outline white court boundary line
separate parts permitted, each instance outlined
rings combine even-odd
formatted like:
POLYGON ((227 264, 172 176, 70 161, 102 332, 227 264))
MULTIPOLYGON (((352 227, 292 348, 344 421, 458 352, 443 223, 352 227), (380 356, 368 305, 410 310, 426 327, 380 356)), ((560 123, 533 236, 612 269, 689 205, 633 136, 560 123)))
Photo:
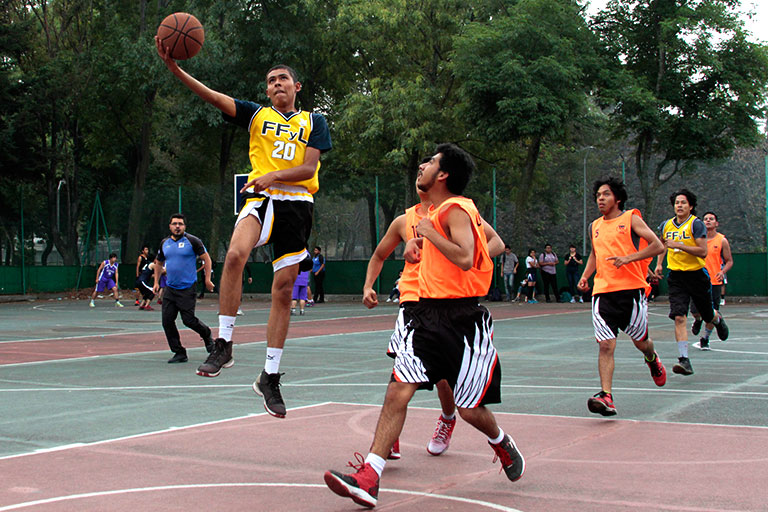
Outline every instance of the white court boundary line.
MULTIPOLYGON (((247 487, 279 487, 321 489, 327 489, 327 486, 319 484, 267 482, 263 483, 251 482, 233 483, 184 484, 103 491, 69 495, 33 501, 0 507, 0 512, 15 510, 32 506, 96 497, 136 493, 163 491, 167 490, 198 489, 222 487, 247 487)), ((506 512, 523 512, 517 509, 485 501, 449 495, 399 489, 381 488, 383 492, 460 502, 506 512)))

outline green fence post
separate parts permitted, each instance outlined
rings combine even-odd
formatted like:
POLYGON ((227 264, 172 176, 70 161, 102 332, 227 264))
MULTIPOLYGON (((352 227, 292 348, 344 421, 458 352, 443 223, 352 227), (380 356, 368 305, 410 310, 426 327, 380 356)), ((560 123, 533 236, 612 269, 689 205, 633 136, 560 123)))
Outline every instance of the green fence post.
POLYGON ((22 289, 22 294, 26 295, 27 291, 26 280, 25 255, 25 251, 24 214, 23 187, 23 185, 20 189, 20 203, 21 225, 21 238, 20 243, 21 265, 22 289))

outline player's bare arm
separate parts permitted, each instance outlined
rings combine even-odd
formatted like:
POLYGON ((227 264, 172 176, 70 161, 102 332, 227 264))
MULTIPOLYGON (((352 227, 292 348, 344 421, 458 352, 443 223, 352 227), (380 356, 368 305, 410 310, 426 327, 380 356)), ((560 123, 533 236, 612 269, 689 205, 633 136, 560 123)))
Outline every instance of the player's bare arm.
POLYGON ((103 260, 97 270, 96 275, 95 282, 98 283, 102 270, 103 269, 105 265, 103 260))
POLYGON ((722 280, 725 274, 733 267, 733 259, 730 244, 727 239, 723 238, 722 247, 721 251, 723 262, 723 266, 721 270, 717 274, 717 279, 722 280))
POLYGON ((155 41, 158 53, 168 69, 176 76, 193 92, 206 102, 214 106, 227 115, 234 117, 236 114, 236 107, 234 99, 227 95, 211 89, 203 84, 179 67, 175 60, 170 55, 170 49, 164 46, 159 37, 155 36, 155 41))
POLYGON ((644 259, 651 258, 660 254, 664 251, 664 246, 659 239, 641 218, 637 215, 632 215, 631 220, 631 228, 634 233, 644 239, 648 242, 648 246, 641 250, 632 254, 624 256, 610 256, 605 259, 612 261, 615 267, 619 268, 625 264, 644 259))
MULTIPOLYGON (((588 279, 593 275, 596 269, 596 258, 594 248, 591 248, 589 258, 588 256, 587 262, 581 277, 576 287, 581 291, 585 291, 589 289, 588 279)), ((590 224, 588 232, 591 240, 592 228, 592 224, 590 224)))
POLYGON ((483 218, 482 220, 483 226, 487 241, 488 248, 490 257, 495 257, 499 255, 504 252, 504 243, 496 231, 483 218))
POLYGON ((384 262, 392 253, 400 242, 406 239, 405 234, 406 217, 404 214, 397 217, 390 225, 386 233, 377 246, 371 258, 367 267, 366 276, 363 291, 363 304, 370 309, 376 307, 378 304, 377 294, 373 288, 373 285, 380 274, 384 262))
POLYGON ((676 249, 701 258, 706 258, 707 254, 707 250, 706 237, 694 239, 696 246, 690 246, 683 243, 671 240, 665 240, 664 243, 665 247, 669 249, 676 249))
POLYGON ((205 251, 200 257, 203 262, 205 283, 206 289, 211 292, 215 289, 211 279, 212 265, 212 261, 209 254, 205 251))
POLYGON ((317 169, 317 165, 320 159, 321 151, 315 148, 307 147, 305 153, 304 160, 302 164, 298 166, 267 173, 252 180, 247 182, 240 190, 241 194, 253 186, 254 192, 261 192, 276 182, 293 182, 305 180, 311 178, 317 169))
POLYGON ((439 234, 432 223, 428 218, 423 218, 417 227, 417 233, 428 239, 450 261, 464 271, 469 270, 473 264, 474 246, 474 236, 469 215, 459 207, 449 207, 448 210, 440 213, 438 219, 444 231, 450 238, 446 238, 439 234))

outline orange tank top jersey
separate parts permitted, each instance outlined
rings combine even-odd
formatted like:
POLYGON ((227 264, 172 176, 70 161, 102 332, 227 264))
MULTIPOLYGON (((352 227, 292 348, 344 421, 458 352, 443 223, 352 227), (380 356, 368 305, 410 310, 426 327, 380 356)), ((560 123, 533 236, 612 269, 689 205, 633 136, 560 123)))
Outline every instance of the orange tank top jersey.
POLYGON ((470 216, 474 239, 474 251, 472 267, 465 272, 448 260, 426 237, 423 243, 421 263, 419 270, 419 297, 438 299, 476 297, 486 295, 491 284, 493 269, 493 263, 489 255, 487 242, 480 215, 473 201, 464 197, 452 197, 443 202, 438 208, 430 207, 429 217, 439 234, 448 238, 438 220, 440 214, 454 207, 461 208, 470 216))
POLYGON ((723 241, 725 238, 723 234, 718 233, 711 239, 707 239, 707 246, 708 250, 706 259, 705 260, 705 265, 710 276, 711 284, 716 285, 724 284, 722 279, 716 279, 716 275, 722 270, 722 251, 723 241))
MULTIPOLYGON (((402 275, 399 282, 400 298, 400 302, 415 301, 419 301, 419 263, 410 263, 406 261, 404 266, 402 275)), ((417 238, 416 227, 423 216, 417 212, 421 204, 418 204, 405 210, 406 232, 405 242, 413 238, 417 238)))
POLYGON ((623 265, 619 268, 614 267, 613 260, 605 260, 612 256, 628 256, 648 246, 647 241, 640 237, 633 237, 631 226, 632 215, 642 216, 637 209, 625 211, 614 219, 597 218, 592 224, 591 231, 591 240, 593 249, 595 253, 596 271, 593 294, 612 292, 625 290, 644 289, 648 294, 650 287, 646 280, 648 267, 652 258, 637 261, 623 265))

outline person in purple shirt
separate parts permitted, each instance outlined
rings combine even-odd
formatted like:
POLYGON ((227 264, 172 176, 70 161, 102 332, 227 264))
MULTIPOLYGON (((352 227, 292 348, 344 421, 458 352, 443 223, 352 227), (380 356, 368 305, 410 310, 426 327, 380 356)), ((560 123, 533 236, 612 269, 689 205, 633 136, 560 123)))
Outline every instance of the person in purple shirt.
POLYGON ((304 316, 307 296, 307 288, 309 284, 309 270, 305 271, 299 272, 296 280, 294 284, 291 307, 291 315, 295 315, 297 300, 300 307, 299 314, 304 316))
POLYGON ((108 260, 104 260, 100 265, 96 274, 96 285, 93 291, 89 305, 91 308, 95 307, 95 299, 98 293, 108 290, 112 291, 115 301, 115 307, 124 307, 119 301, 117 284, 118 280, 118 273, 117 254, 111 253, 108 260))

